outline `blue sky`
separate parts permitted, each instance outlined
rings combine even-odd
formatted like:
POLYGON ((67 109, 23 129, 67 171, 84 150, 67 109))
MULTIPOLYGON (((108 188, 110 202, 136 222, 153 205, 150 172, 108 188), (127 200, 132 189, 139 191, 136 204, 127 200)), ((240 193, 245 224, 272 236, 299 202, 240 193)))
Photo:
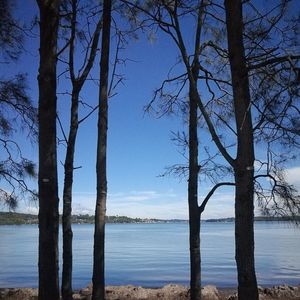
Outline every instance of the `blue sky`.
MULTIPOLYGON (((117 90, 117 95, 110 100, 109 107, 108 156, 108 192, 107 215, 126 215, 132 217, 167 218, 187 218, 187 180, 170 177, 159 178, 165 167, 185 161, 175 145, 170 141, 171 131, 181 131, 186 129, 186 124, 177 116, 164 117, 159 119, 144 113, 144 107, 151 99, 154 91, 167 76, 169 69, 175 62, 178 54, 171 41, 165 35, 158 35, 156 41, 151 43, 146 37, 142 36, 137 40, 130 40, 126 48, 122 53, 122 57, 130 59, 120 70, 125 76, 124 84, 119 86, 117 90)), ((75 171, 73 202, 73 212, 77 214, 93 214, 95 205, 96 183, 96 170, 95 172, 97 115, 96 113, 80 126, 74 165, 83 167, 75 171)), ((38 53, 38 37, 34 37, 26 42, 27 53, 22 56, 19 62, 10 69, 12 73, 17 70, 28 72, 30 91, 33 101, 37 103, 38 93, 37 89, 38 53)), ((202 218, 233 217, 234 205, 233 201, 234 191, 231 187, 217 191, 210 201, 202 218)), ((82 97, 91 104, 96 104, 98 100, 98 88, 89 81, 82 91, 82 97)), ((58 107, 60 117, 67 129, 69 109, 69 98, 58 95, 58 107)), ((24 16, 28 18, 37 10, 35 1, 31 0, 22 3, 23 7, 18 7, 24 16)), ((37 161, 37 146, 28 144, 20 137, 25 148, 25 154, 37 161)), ((37 205, 25 202, 20 204, 19 211, 37 213, 37 205)), ((290 180, 298 186, 300 169, 296 167, 289 172, 290 180)), ((212 185, 207 182, 202 182, 199 186, 199 196, 203 197, 209 190, 212 185)), ((62 78, 58 84, 58 93, 70 90, 67 82, 62 78)), ((59 162, 59 185, 60 199, 62 199, 63 168, 59 162)), ((62 146, 58 147, 58 161, 64 161, 65 148, 62 146)), ((207 141, 211 140, 206 133, 200 137, 207 141)), ((97 77, 97 66, 93 76, 97 77)), ((81 110, 83 116, 87 112, 81 110)), ((36 182, 31 184, 36 187, 36 182)), ((295 166, 299 165, 298 160, 295 166)), ((192 44, 192 40, 187 43, 192 44)))

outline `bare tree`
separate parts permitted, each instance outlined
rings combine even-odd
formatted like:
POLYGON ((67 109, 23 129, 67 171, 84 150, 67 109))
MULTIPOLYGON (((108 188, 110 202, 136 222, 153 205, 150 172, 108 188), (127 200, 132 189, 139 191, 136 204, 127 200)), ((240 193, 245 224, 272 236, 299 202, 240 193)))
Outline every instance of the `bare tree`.
POLYGON ((57 58, 57 42, 59 19, 59 0, 37 0, 40 16, 40 57, 38 81, 39 85, 39 170, 38 178, 39 180, 39 300, 59 300, 58 252, 58 228, 59 224, 58 203, 59 203, 58 194, 57 163, 56 138, 56 109, 57 105, 56 88, 56 84, 57 76, 56 72, 57 58))

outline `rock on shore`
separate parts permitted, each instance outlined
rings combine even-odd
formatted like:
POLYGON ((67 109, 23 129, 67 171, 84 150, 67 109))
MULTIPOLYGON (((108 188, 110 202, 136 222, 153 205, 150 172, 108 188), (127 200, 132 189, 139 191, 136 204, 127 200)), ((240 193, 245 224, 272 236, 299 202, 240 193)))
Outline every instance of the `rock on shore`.
MULTIPOLYGON (((163 300, 189 300, 189 289, 183 286, 170 284, 163 287, 154 289, 138 287, 129 285, 130 286, 106 286, 106 300, 154 300, 158 299, 163 300)), ((282 300, 300 300, 300 286, 296 287, 285 285, 275 286, 271 288, 265 288, 259 287, 260 300, 271 300, 275 299, 282 300)), ((20 289, 14 288, 12 289, 0 289, 0 299, 5 300, 38 300, 38 293, 37 289, 27 288, 22 288, 20 289)), ((236 300, 237 296, 233 289, 217 289, 215 286, 209 285, 202 288, 202 300, 236 300)), ((92 286, 91 285, 86 288, 82 289, 74 294, 74 300, 90 300, 91 298, 92 286)))

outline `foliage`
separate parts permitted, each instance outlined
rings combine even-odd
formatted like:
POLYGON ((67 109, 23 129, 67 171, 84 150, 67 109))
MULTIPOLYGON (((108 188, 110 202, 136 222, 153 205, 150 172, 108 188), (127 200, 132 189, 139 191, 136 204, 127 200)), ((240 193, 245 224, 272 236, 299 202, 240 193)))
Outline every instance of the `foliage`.
POLYGON ((23 37, 23 32, 21 27, 18 23, 13 17, 12 13, 13 7, 13 0, 1 0, 0 3, 0 41, 1 55, 5 58, 16 60, 19 56, 22 51, 23 43, 24 35, 23 37))
MULTIPOLYGON (((8 225, 31 224, 38 224, 38 220, 37 215, 21 213, 9 212, 0 212, 0 225, 8 225)), ((150 219, 135 218, 131 218, 126 216, 106 216, 106 223, 112 224, 119 223, 125 224, 138 223, 150 223, 167 222, 166 220, 150 219)), ((84 215, 72 215, 72 223, 77 224, 93 224, 96 216, 86 214, 84 215)), ((62 217, 60 215, 60 222, 62 221, 62 217)))
MULTIPOLYGON (((30 99, 27 93, 27 89, 26 74, 20 73, 8 78, 1 74, 0 81, 0 146, 1 150, 0 167, 0 181, 2 184, 0 191, 0 202, 12 209, 16 208, 19 199, 28 194, 35 199, 36 193, 29 189, 25 181, 26 177, 34 178, 36 175, 34 162, 24 157, 22 153, 22 147, 16 141, 16 136, 21 133, 30 137, 32 141, 35 141, 37 134, 37 112, 30 99)), ((12 60, 17 60, 21 53, 24 34, 22 28, 12 16, 12 10, 13 8, 12 1, 6 0, 0 2, 0 54, 8 61, 0 63, 10 64, 12 60)))
MULTIPOLYGON (((243 2, 245 55, 250 84, 251 102, 248 108, 252 115, 256 157, 255 168, 255 179, 256 195, 262 212, 270 214, 275 212, 277 207, 281 214, 294 215, 300 207, 298 192, 284 179, 281 171, 298 155, 299 143, 299 63, 300 59, 299 46, 299 16, 294 8, 296 1, 279 0, 265 6, 249 1, 243 2), (269 183, 271 183, 273 192, 269 194, 269 183), (270 200, 274 204, 271 209, 270 200), (277 186, 280 181, 281 189, 277 186)), ((148 4, 141 7, 131 1, 131 6, 144 14, 144 18, 151 28, 156 28, 168 34, 178 46, 187 44, 182 59, 177 59, 168 76, 154 92, 153 98, 146 109, 154 112, 159 116, 174 114, 181 115, 186 123, 187 89, 188 72, 183 72, 179 65, 188 65, 191 69, 195 67, 195 56, 198 55, 199 61, 198 88, 202 104, 202 113, 199 117, 200 144, 204 149, 201 153, 199 165, 199 180, 211 184, 215 184, 227 178, 232 178, 234 170, 224 159, 227 152, 233 159, 236 155, 236 138, 238 130, 234 114, 232 86, 230 72, 229 55, 227 47, 224 7, 222 1, 191 1, 185 2, 147 1, 148 4), (205 15, 203 23, 203 30, 198 32, 201 43, 198 53, 189 45, 185 31, 191 32, 193 28, 188 26, 196 21, 195 15, 198 7, 198 3, 205 3, 205 15), (204 119, 208 120, 214 134, 213 139, 218 141, 217 149, 209 143, 205 144, 206 125, 204 119), (178 29, 184 33, 178 38, 178 29)), ((172 140, 180 147, 180 151, 187 162, 187 134, 184 132, 173 135, 172 140)), ((167 168, 163 175, 188 176, 188 164, 178 164, 167 168)))
POLYGON ((9 212, 0 212, 0 225, 12 225, 31 224, 38 224, 38 216, 36 215, 19 213, 9 212))

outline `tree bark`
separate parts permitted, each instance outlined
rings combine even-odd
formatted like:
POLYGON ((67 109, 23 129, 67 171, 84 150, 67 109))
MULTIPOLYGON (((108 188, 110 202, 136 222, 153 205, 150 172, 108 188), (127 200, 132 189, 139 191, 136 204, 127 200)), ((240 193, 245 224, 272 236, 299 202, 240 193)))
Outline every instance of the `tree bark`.
POLYGON ((234 169, 236 185, 235 200, 235 231, 236 259, 238 275, 238 299, 243 300, 254 300, 258 299, 258 293, 256 276, 255 272, 254 249, 254 205, 253 201, 254 187, 254 154, 253 131, 251 112, 251 102, 249 88, 249 82, 246 64, 243 40, 243 26, 242 5, 241 0, 225 0, 226 18, 229 57, 231 69, 234 103, 237 131, 237 155, 234 169))
POLYGON ((189 168, 188 191, 189 220, 189 222, 190 263, 190 286, 191 290, 190 297, 191 300, 201 299, 201 267, 200 244, 200 219, 198 203, 198 143, 197 126, 198 122, 197 111, 198 108, 197 103, 197 98, 195 97, 195 93, 190 86, 189 99, 189 168))
POLYGON ((198 161, 198 114, 197 112, 198 108, 199 94, 197 88, 197 84, 200 66, 199 62, 200 48, 200 39, 203 22, 203 15, 204 11, 203 2, 199 3, 195 42, 194 57, 192 65, 190 65, 189 60, 179 24, 178 16, 169 10, 170 15, 174 21, 176 34, 178 39, 178 47, 187 70, 189 82, 189 168, 188 191, 189 223, 189 235, 190 257, 190 299, 192 300, 201 299, 201 266, 200 243, 200 211, 198 203, 198 174, 199 170, 198 161))
POLYGON ((68 140, 66 157, 64 166, 65 172, 64 184, 63 197, 63 214, 62 218, 63 236, 63 261, 62 284, 61 291, 62 289, 62 296, 64 300, 69 300, 73 298, 72 295, 73 292, 72 287, 72 267, 73 263, 72 246, 73 235, 72 228, 72 189, 73 185, 74 163, 74 157, 76 140, 78 128, 78 106, 79 92, 75 86, 72 93, 71 120, 68 140))
POLYGON ((56 134, 56 68, 57 60, 56 56, 57 50, 57 38, 59 15, 59 0, 47 1, 38 0, 40 15, 40 60, 38 80, 39 88, 39 171, 38 179, 39 189, 39 291, 39 300, 59 300, 58 261, 58 228, 59 224, 58 205, 59 201, 58 196, 57 169, 56 134))
POLYGON ((96 170, 97 176, 97 194, 95 214, 94 250, 93 273, 93 287, 92 300, 101 300, 105 299, 105 255, 105 220, 106 210, 107 188, 106 163, 107 145, 108 104, 108 84, 109 64, 110 42, 111 12, 112 0, 104 0, 103 7, 103 21, 102 44, 101 50, 100 73, 99 105, 98 122, 97 158, 96 170))

